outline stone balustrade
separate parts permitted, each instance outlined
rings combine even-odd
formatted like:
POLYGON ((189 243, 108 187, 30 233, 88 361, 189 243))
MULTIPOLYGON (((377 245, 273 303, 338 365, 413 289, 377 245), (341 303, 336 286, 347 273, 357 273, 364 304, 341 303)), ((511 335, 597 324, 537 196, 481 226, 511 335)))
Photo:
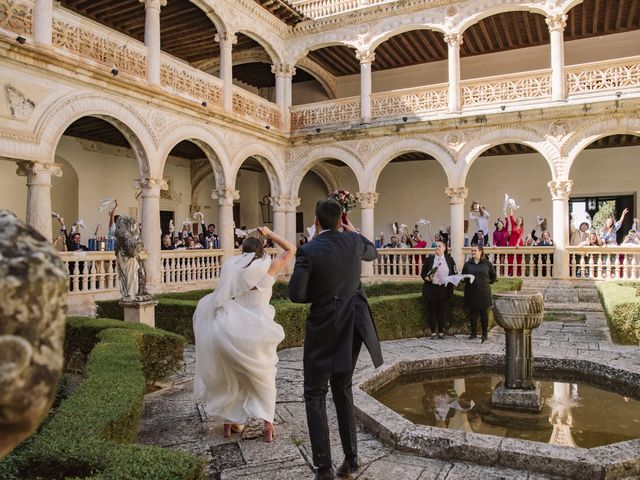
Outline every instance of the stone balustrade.
POLYGON ((67 264, 70 278, 69 283, 69 290, 70 294, 75 295, 102 293, 110 294, 119 291, 119 281, 116 264, 116 260, 114 252, 87 252, 78 251, 74 252, 60 252, 62 260, 67 264))
POLYGON ((413 88, 403 89, 386 92, 375 93, 371 95, 372 109, 372 117, 377 118, 384 118, 417 115, 433 112, 446 110, 448 105, 448 91, 447 84, 440 84, 436 85, 413 88))
POLYGON ((625 58, 591 63, 566 67, 568 94, 573 96, 588 94, 600 91, 621 91, 625 89, 633 88, 637 89, 640 85, 640 58, 639 56, 625 58))
POLYGON ((220 273, 223 257, 223 249, 195 249, 193 250, 174 250, 161 252, 161 279, 163 292, 214 288, 220 273))
POLYGON ((261 125, 269 129, 274 128, 279 129, 281 125, 280 112, 279 107, 275 104, 259 96, 245 90, 239 87, 233 86, 233 98, 232 102, 233 108, 233 112, 261 125))
POLYGON ((420 279, 420 272, 427 255, 435 253, 435 249, 431 248, 384 248, 378 250, 378 257, 373 263, 373 271, 374 279, 378 279, 387 281, 396 280, 416 280, 420 279))
POLYGON ((364 8, 395 2, 399 0, 298 0, 291 3, 303 15, 312 19, 316 19, 345 13, 364 8))
POLYGON ((640 280, 640 247, 618 246, 596 247, 568 247, 570 267, 570 278, 575 279, 610 280, 640 280))
POLYGON ((461 84, 463 108, 468 107, 517 102, 520 103, 532 100, 551 100, 551 69, 535 71, 462 81, 461 84))
POLYGON ((360 121, 361 115, 361 101, 359 96, 350 97, 295 106, 290 108, 291 116, 291 129, 293 130, 326 125, 335 125, 335 124, 356 122, 360 121))

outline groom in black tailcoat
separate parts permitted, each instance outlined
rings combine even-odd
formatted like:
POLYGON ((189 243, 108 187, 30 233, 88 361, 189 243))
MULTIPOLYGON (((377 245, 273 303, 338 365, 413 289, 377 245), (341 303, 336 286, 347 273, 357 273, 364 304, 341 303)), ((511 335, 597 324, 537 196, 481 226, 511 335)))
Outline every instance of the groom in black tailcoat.
POLYGON ((317 203, 315 224, 318 235, 316 239, 298 248, 295 268, 289 284, 289 298, 296 303, 312 303, 307 319, 304 346, 304 398, 314 463, 317 468, 316 480, 333 479, 335 475, 332 465, 325 398, 330 384, 337 415, 341 441, 345 457, 337 472, 338 476, 345 477, 359 470, 355 417, 352 390, 352 377, 362 343, 366 345, 377 369, 383 362, 380 344, 367 300, 360 283, 361 261, 372 261, 378 256, 375 247, 368 239, 358 233, 350 222, 343 224, 341 218, 341 206, 334 200, 326 200, 317 203), (342 226, 344 231, 337 230, 342 226))

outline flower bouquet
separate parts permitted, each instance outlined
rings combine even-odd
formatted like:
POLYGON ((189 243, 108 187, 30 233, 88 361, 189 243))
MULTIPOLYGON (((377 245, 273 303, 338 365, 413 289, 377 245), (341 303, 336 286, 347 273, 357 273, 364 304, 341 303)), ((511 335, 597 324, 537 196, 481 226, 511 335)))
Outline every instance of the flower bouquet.
POLYGON ((357 205, 355 196, 348 191, 344 190, 337 190, 329 195, 329 199, 332 199, 336 201, 340 204, 342 211, 342 222, 347 224, 347 216, 350 211, 357 205))

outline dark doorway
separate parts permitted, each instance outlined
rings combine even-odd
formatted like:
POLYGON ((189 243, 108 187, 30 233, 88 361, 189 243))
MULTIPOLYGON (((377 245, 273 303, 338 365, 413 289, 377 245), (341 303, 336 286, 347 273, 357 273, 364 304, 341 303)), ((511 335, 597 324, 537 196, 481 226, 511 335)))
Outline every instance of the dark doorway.
POLYGON ((240 203, 234 203, 233 206, 233 220, 236 228, 240 228, 241 227, 240 216, 240 203))
POLYGON ((174 221, 175 225, 175 212, 171 211, 160 211, 160 218, 162 234, 170 234, 169 227, 170 221, 174 221))
POLYGON ((306 234, 306 230, 304 225, 303 212, 296 212, 296 233, 301 233, 306 234))

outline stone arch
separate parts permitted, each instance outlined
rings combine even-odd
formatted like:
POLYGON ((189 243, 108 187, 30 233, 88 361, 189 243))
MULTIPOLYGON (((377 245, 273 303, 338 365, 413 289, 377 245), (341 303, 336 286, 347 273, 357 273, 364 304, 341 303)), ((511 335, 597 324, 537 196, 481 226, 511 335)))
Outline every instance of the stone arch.
POLYGON ((157 144, 157 140, 151 127, 137 110, 110 97, 91 92, 81 92, 63 98, 50 107, 41 117, 36 130, 39 144, 43 150, 41 158, 46 158, 48 162, 53 162, 56 149, 64 132, 74 122, 82 117, 93 116, 107 121, 120 131, 129 143, 138 162, 141 177, 149 177, 154 170, 148 155, 148 151, 154 151, 157 144))
POLYGON ((543 156, 551 172, 551 180, 557 180, 561 175, 561 165, 560 154, 556 146, 546 139, 544 135, 532 129, 528 129, 517 127, 505 127, 499 128, 491 129, 475 138, 471 139, 470 143, 460 152, 459 157, 462 160, 459 184, 464 185, 470 168, 480 155, 489 149, 500 144, 511 143, 516 143, 528 146, 543 156))
MULTIPOLYGON (((54 175, 51 178, 52 187, 51 190, 51 204, 52 210, 61 214, 64 218, 68 219, 68 225, 80 218, 79 211, 79 187, 80 183, 77 171, 71 162, 69 162, 66 158, 59 155, 55 155, 55 163, 62 165, 62 176, 59 177, 54 175), (63 189, 61 193, 59 189, 63 189)), ((59 226, 55 222, 54 227, 54 239, 57 235, 55 232, 59 226)))
POLYGON ((568 0, 570 1, 566 1, 562 6, 562 10, 561 8, 562 13, 566 14, 567 13, 576 6, 580 4, 584 3, 584 0, 568 0))
POLYGON ((601 138, 613 135, 622 134, 628 134, 640 136, 640 118, 624 117, 614 117, 586 124, 586 127, 576 130, 565 143, 562 148, 563 157, 566 157, 566 174, 567 178, 572 167, 575 161, 582 151, 591 144, 601 138))
POLYGON ((293 64, 298 64, 309 52, 332 46, 345 46, 354 50, 354 55, 357 50, 354 42, 347 39, 340 38, 336 35, 332 35, 329 37, 324 37, 321 39, 317 39, 313 38, 309 41, 305 42, 300 42, 300 45, 294 45, 288 57, 290 60, 287 62, 293 64), (314 43, 315 40, 318 43, 314 43))
POLYGON ((312 150, 304 155, 304 157, 290 172, 287 183, 289 187, 292 196, 298 195, 299 189, 304 176, 316 165, 325 160, 334 159, 339 160, 346 164, 352 171, 356 177, 359 191, 364 191, 365 183, 364 184, 365 172, 362 162, 351 152, 343 148, 332 146, 324 146, 312 150))
POLYGON ((284 193, 284 177, 282 165, 278 160, 278 155, 265 146, 258 144, 251 144, 241 149, 235 156, 233 163, 232 174, 229 179, 229 185, 235 186, 238 173, 242 165, 248 158, 252 157, 256 159, 264 169, 269 180, 272 196, 281 195, 284 193))
POLYGON ((183 141, 189 141, 195 144, 202 150, 209 161, 213 172, 216 188, 222 188, 229 183, 231 177, 230 170, 231 163, 222 142, 211 131, 203 127, 195 125, 183 125, 170 131, 170 133, 164 138, 159 149, 161 161, 159 173, 162 175, 168 157, 172 149, 178 144, 183 141))
POLYGON ((374 36, 370 44, 369 50, 373 51, 380 45, 391 38, 400 34, 415 30, 430 30, 439 32, 445 34, 447 33, 441 25, 429 23, 416 23, 412 22, 391 29, 374 36))
POLYGON ((318 64, 307 57, 302 57, 296 65, 296 67, 304 70, 315 78, 322 86, 330 99, 334 99, 337 98, 336 87, 337 89, 337 81, 331 74, 318 64))
POLYGON ((452 185, 455 180, 455 161, 452 154, 447 150, 441 146, 427 139, 408 138, 391 143, 379 150, 368 166, 366 176, 368 183, 366 187, 366 191, 376 191, 377 184, 380 176, 384 168, 395 158, 405 153, 414 152, 418 152, 425 153, 433 157, 442 167, 445 173, 449 185, 452 185))
POLYGON ((240 28, 233 33, 238 34, 242 34, 247 36, 254 40, 263 47, 270 57, 272 64, 282 64, 283 60, 282 56, 278 53, 278 49, 274 47, 274 42, 268 40, 262 35, 254 31, 249 30, 244 28, 240 28))
POLYGON ((340 188, 340 186, 336 177, 331 170, 327 168, 324 164, 318 163, 311 167, 309 171, 317 175, 320 180, 324 183, 328 193, 334 192, 340 188))
POLYGON ((472 12, 468 10, 462 12, 462 20, 455 28, 455 32, 462 34, 471 26, 477 23, 481 20, 497 14, 515 11, 523 11, 535 14, 546 16, 552 13, 545 9, 543 5, 532 2, 522 2, 518 3, 514 2, 497 2, 495 0, 483 2, 485 4, 475 4, 472 12))
POLYGON ((219 34, 228 30, 226 21, 204 0, 188 0, 201 10, 210 19, 218 33, 219 34))

